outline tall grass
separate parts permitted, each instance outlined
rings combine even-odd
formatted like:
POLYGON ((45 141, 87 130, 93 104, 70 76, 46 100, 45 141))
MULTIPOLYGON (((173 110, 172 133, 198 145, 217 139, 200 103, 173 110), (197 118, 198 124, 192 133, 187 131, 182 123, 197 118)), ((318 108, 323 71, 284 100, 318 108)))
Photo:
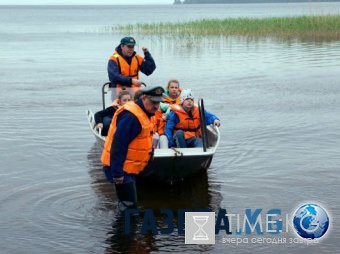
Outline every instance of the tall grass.
POLYGON ((310 16, 288 17, 277 17, 256 19, 252 18, 205 19, 180 23, 144 23, 140 24, 111 27, 110 30, 117 31, 129 34, 136 33, 158 35, 169 35, 173 36, 182 35, 209 36, 209 35, 232 36, 268 36, 294 38, 317 38, 340 39, 340 15, 329 15, 327 16, 310 16))

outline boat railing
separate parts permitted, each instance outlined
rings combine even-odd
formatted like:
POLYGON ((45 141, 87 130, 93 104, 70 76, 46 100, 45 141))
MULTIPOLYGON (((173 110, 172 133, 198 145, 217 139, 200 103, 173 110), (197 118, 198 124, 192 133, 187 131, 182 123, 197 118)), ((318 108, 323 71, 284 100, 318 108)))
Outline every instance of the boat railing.
POLYGON ((111 82, 105 82, 107 83, 103 84, 102 89, 102 101, 103 109, 104 111, 106 107, 105 106, 105 97, 107 93, 111 90, 112 84, 111 82))
POLYGON ((198 103, 200 118, 200 125, 202 137, 203 147, 203 151, 206 152, 208 147, 207 133, 206 120, 205 116, 204 103, 202 98, 200 98, 198 99, 198 103))

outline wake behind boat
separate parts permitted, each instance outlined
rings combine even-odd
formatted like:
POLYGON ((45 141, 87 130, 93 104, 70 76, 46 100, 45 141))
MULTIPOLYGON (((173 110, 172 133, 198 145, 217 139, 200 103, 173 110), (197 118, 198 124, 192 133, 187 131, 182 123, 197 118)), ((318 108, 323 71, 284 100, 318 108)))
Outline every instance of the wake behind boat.
MULTIPOLYGON (((205 124, 204 110, 203 100, 199 99, 198 103, 201 119, 201 127, 203 144, 203 148, 179 148, 159 149, 155 149, 153 158, 150 161, 146 169, 144 169, 137 177, 147 180, 162 182, 172 183, 183 180, 208 169, 218 146, 220 141, 220 133, 218 127, 212 125, 206 126, 205 124)), ((96 139, 99 146, 103 149, 106 137, 101 135, 101 131, 95 127, 96 125, 93 112, 89 110, 86 112, 90 128, 96 139)), ((108 83, 105 83, 102 90, 103 96, 103 108, 105 108, 105 95, 110 89, 108 83)))

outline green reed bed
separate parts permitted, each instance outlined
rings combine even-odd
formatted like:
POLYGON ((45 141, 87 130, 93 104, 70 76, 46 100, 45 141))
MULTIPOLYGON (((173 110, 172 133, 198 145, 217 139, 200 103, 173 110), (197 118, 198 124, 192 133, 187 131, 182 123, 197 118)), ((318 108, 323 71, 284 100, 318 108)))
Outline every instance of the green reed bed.
POLYGON ((292 38, 293 37, 302 38, 306 37, 336 39, 340 39, 340 15, 329 15, 327 16, 310 16, 288 17, 278 17, 257 19, 253 18, 244 18, 212 19, 205 19, 194 21, 179 23, 146 23, 131 25, 112 27, 111 30, 127 33, 134 33, 158 35, 171 35, 175 36, 180 35, 184 35, 207 36, 211 35, 228 36, 272 36, 292 38))

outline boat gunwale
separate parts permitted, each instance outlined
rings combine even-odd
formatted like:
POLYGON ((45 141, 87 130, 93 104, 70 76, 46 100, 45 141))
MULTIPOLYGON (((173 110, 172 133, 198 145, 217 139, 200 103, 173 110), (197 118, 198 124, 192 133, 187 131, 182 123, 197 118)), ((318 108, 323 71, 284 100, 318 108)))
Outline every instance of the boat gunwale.
MULTIPOLYGON (((170 149, 156 149, 155 148, 153 157, 156 158, 167 158, 192 156, 202 157, 203 156, 213 156, 220 142, 220 132, 218 127, 217 126, 213 126, 213 127, 217 134, 217 140, 214 146, 212 147, 207 148, 206 152, 203 151, 203 148, 176 148, 175 150, 168 148, 170 149)), ((90 110, 86 110, 89 125, 91 129, 91 130, 97 139, 101 142, 105 142, 105 137, 101 136, 99 132, 95 130, 94 125, 94 115, 92 111, 90 110)))

